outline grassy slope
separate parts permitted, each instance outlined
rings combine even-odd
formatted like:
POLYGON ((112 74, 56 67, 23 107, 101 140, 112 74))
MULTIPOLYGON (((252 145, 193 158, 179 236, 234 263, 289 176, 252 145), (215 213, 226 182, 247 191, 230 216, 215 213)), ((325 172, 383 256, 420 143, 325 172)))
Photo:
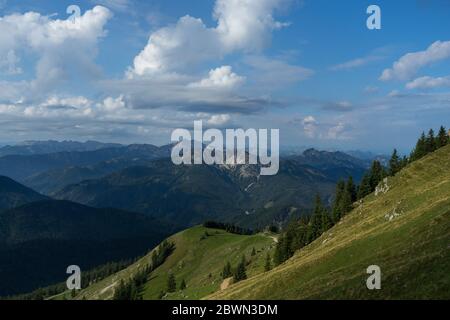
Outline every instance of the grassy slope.
POLYGON ((337 225, 309 246, 301 250, 290 260, 270 272, 261 274, 207 297, 213 299, 382 299, 412 299, 433 298, 450 299, 450 145, 409 166, 395 177, 388 180, 390 190, 385 194, 369 196, 337 225), (379 265, 382 271, 382 290, 370 291, 366 288, 366 268, 371 265, 379 265))
MULTIPOLYGON (((269 235, 259 234, 251 236, 246 236, 231 234, 221 230, 209 229, 198 226, 179 233, 169 238, 176 246, 175 250, 163 264, 153 272, 143 291, 143 299, 157 299, 161 291, 166 291, 168 273, 172 272, 176 277, 178 287, 183 278, 188 286, 185 290, 166 295, 163 299, 200 299, 220 289, 222 281, 220 274, 226 262, 230 262, 234 268, 244 253, 250 262, 247 271, 249 277, 263 272, 266 254, 269 250, 273 251, 275 242, 269 235), (210 235, 207 239, 199 240, 206 230, 210 235), (251 257, 253 246, 257 252, 257 256, 251 257)), ((135 274, 139 269, 151 261, 151 253, 126 269, 90 286, 77 295, 78 299, 85 297, 87 299, 112 299, 114 288, 122 279, 126 279, 135 274)))

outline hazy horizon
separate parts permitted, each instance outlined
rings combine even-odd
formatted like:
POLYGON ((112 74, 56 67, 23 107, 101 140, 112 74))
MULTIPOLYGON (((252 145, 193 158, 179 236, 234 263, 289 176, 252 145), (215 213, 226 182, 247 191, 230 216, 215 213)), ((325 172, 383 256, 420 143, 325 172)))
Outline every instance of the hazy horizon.
POLYGON ((421 132, 449 125, 442 119, 450 119, 450 48, 448 11, 449 3, 441 0, 423 1, 377 1, 381 11, 381 30, 369 30, 366 24, 368 3, 359 1, 332 2, 328 1, 262 0, 239 5, 236 1, 213 0, 190 3, 183 1, 90 0, 60 1, 0 0, 0 29, 5 30, 0 39, 0 141, 49 140, 94 140, 124 143, 148 143, 158 145, 169 143, 171 132, 176 128, 192 128, 194 120, 202 120, 213 128, 279 128, 282 147, 309 145, 320 149, 359 150, 388 153, 395 148, 408 154, 421 132), (79 17, 66 13, 71 4, 80 9, 79 17))

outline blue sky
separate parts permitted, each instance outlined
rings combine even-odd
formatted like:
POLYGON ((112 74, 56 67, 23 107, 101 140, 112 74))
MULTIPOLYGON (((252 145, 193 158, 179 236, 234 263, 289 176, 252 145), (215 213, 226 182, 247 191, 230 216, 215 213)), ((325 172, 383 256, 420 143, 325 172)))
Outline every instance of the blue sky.
POLYGON ((194 120, 203 120, 208 127, 280 128, 281 132, 281 147, 306 145, 330 149, 357 149, 386 152, 397 146, 402 151, 410 150, 420 132, 431 127, 450 126, 450 0, 347 1, 311 0, 176 0, 154 1, 120 0, 20 1, 0 0, 0 143, 36 139, 62 139, 152 143, 159 144, 168 143, 173 128, 192 128, 194 120), (381 9, 382 30, 368 30, 366 7, 376 3, 381 9), (69 5, 78 5, 82 16, 70 22, 66 10, 69 5))

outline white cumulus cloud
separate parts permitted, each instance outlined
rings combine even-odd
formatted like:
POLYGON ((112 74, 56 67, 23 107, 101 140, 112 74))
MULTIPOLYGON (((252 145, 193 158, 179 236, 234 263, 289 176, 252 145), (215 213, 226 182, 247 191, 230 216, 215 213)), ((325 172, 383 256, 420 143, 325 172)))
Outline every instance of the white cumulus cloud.
POLYGON ((20 54, 32 53, 37 56, 35 80, 29 83, 31 89, 41 92, 57 82, 68 79, 74 72, 82 74, 93 74, 98 71, 93 60, 96 56, 98 39, 105 35, 105 25, 112 15, 108 9, 97 5, 92 10, 88 10, 74 21, 68 20, 53 19, 35 12, 29 12, 22 14, 14 14, 0 17, 0 68, 9 70, 12 74, 20 72, 20 54))
POLYGON ((214 59, 219 59, 226 55, 236 51, 251 52, 261 50, 270 41, 271 31, 284 26, 273 18, 273 11, 287 1, 285 0, 217 0, 215 4, 214 17, 217 21, 217 26, 212 28, 207 27, 202 20, 187 15, 183 17, 174 25, 162 28, 152 33, 146 46, 135 58, 133 65, 128 72, 128 77, 151 75, 162 73, 180 72, 199 63, 214 59))
POLYGON ((425 76, 416 79, 406 84, 406 88, 409 89, 430 89, 439 87, 443 87, 450 86, 450 77, 435 77, 425 76))
POLYGON ((270 39, 271 31, 280 28, 288 24, 277 22, 273 17, 273 11, 282 5, 287 1, 279 0, 217 0, 213 16, 218 20, 217 32, 221 41, 225 48, 230 51, 238 49, 246 51, 256 51, 262 49, 270 39))
POLYGON ((208 88, 221 88, 230 89, 243 82, 245 78, 237 75, 237 74, 232 72, 232 68, 229 66, 223 66, 218 68, 210 70, 208 77, 199 81, 200 82, 195 82, 190 84, 191 87, 208 88))
POLYGON ((426 50, 407 54, 403 56, 393 64, 392 68, 385 69, 379 79, 384 81, 396 79, 403 80, 409 80, 422 68, 436 62, 450 58, 450 41, 436 41, 427 48, 426 50))

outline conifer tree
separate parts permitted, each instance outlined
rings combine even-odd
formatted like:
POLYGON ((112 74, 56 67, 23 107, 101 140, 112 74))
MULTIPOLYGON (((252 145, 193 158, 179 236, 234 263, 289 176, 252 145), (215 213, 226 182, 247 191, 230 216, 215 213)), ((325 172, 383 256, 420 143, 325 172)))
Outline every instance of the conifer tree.
POLYGON ((375 160, 372 165, 370 173, 370 191, 373 192, 386 175, 386 172, 385 172, 383 167, 379 161, 375 160))
POLYGON ((272 268, 271 262, 271 258, 269 253, 267 253, 266 258, 265 265, 264 269, 266 273, 267 272, 271 270, 272 268))
POLYGON ((426 149, 426 140, 427 140, 424 132, 422 132, 421 136, 418 140, 416 144, 415 148, 412 153, 410 158, 411 161, 415 161, 420 159, 425 156, 427 152, 426 149))
POLYGON ((232 273, 231 266, 230 262, 227 262, 223 269, 222 274, 223 279, 226 279, 232 276, 232 273))
POLYGON ((346 214, 352 210, 353 206, 353 204, 351 192, 348 188, 348 184, 347 184, 343 194, 341 206, 342 208, 342 214, 341 218, 346 214))
POLYGON ((317 195, 315 200, 315 204, 314 211, 309 224, 308 241, 309 243, 313 241, 320 236, 320 235, 322 231, 323 217, 322 217, 324 209, 322 203, 320 196, 321 195, 317 195))
POLYGON ((361 199, 365 197, 371 193, 372 192, 370 182, 370 175, 371 174, 367 173, 363 176, 363 178, 360 185, 358 189, 358 199, 361 199))
POLYGON ((430 129, 428 135, 426 139, 426 154, 433 152, 436 150, 436 142, 435 138, 434 131, 433 129, 430 129))
POLYGON ((350 212, 353 208, 353 204, 357 199, 357 192, 356 187, 353 181, 353 178, 350 176, 345 186, 344 192, 342 196, 341 203, 341 217, 346 214, 350 212))
POLYGON ((183 278, 180 284, 180 290, 182 290, 186 289, 186 283, 184 279, 183 278))
POLYGON ((308 222, 302 217, 295 225, 291 232, 292 234, 292 242, 290 247, 291 251, 292 254, 297 250, 304 247, 304 246, 308 244, 307 238, 308 228, 308 222))
POLYGON ((129 288, 128 290, 129 294, 129 300, 138 300, 138 290, 134 281, 132 281, 132 282, 128 284, 129 288))
POLYGON ((119 284, 120 285, 116 287, 114 293, 113 300, 117 300, 121 301, 126 300, 130 300, 129 297, 129 295, 127 293, 127 287, 122 279, 119 284))
POLYGON ((274 256, 275 264, 278 265, 290 258, 291 254, 291 246, 290 235, 287 233, 285 233, 281 236, 280 236, 276 247, 274 256))
POLYGON ((251 254, 251 256, 255 256, 256 255, 256 251, 254 247, 253 248, 251 254))
POLYGON ((389 175, 392 176, 393 176, 400 171, 401 167, 401 165, 397 150, 398 149, 394 149, 394 150, 389 162, 389 175))
POLYGON ((343 215, 342 204, 342 200, 344 196, 345 188, 345 182, 341 180, 337 183, 336 188, 336 193, 332 208, 333 222, 336 223, 340 220, 343 215))
POLYGON ((357 192, 356 187, 354 183, 353 177, 351 176, 350 176, 347 182, 346 187, 346 192, 348 192, 350 196, 351 202, 354 203, 357 199, 357 192))
POLYGON ((440 148, 447 145, 449 142, 449 137, 446 130, 443 126, 441 126, 436 139, 436 147, 439 148, 440 148))
POLYGON ((238 265, 235 272, 234 277, 234 281, 237 282, 247 279, 246 270, 246 261, 245 256, 243 256, 240 263, 238 265))
POLYGON ((176 291, 176 282, 175 275, 172 273, 170 273, 168 278, 167 285, 167 292, 171 293, 176 291))
POLYGON ((328 210, 324 209, 323 208, 322 215, 321 232, 321 234, 328 230, 332 227, 332 221, 329 214, 328 210))

